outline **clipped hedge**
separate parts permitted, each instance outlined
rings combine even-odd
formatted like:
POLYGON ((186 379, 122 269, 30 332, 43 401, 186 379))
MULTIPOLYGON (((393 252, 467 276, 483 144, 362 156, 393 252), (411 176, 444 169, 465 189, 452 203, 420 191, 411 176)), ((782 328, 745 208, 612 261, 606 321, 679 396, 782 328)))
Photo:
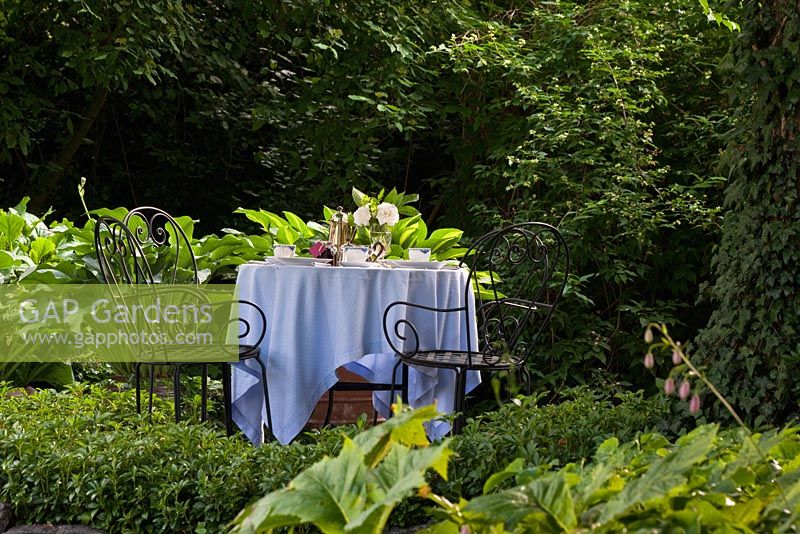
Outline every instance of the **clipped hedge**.
POLYGON ((488 477, 504 468, 513 458, 522 458, 527 465, 561 465, 593 456, 596 447, 611 436, 626 441, 645 431, 666 431, 669 416, 669 401, 663 397, 645 399, 641 393, 620 392, 615 394, 593 391, 583 386, 564 392, 560 403, 541 405, 543 396, 521 397, 495 411, 487 412, 469 421, 463 433, 452 445, 459 459, 451 465, 449 472, 450 481, 441 491, 450 496, 472 497, 481 493, 483 484, 488 477))
POLYGON ((61 393, 46 390, 30 396, 9 397, 0 389, 0 500, 12 503, 20 520, 30 522, 81 523, 109 531, 166 532, 220 531, 248 501, 284 485, 307 466, 338 449, 341 440, 339 432, 324 432, 313 438, 286 446, 270 444, 256 449, 241 437, 229 438, 207 425, 171 422, 169 409, 157 411, 151 424, 145 416, 136 416, 134 396, 130 393, 114 393, 97 386, 86 389, 80 386, 61 393))
MULTIPOLYGON (((271 443, 256 449, 241 437, 228 438, 208 424, 172 423, 169 402, 158 407, 151 424, 145 416, 137 416, 132 392, 113 393, 98 385, 77 385, 63 392, 45 391, 23 397, 8 397, 6 388, 0 388, 0 500, 13 504, 20 519, 29 522, 81 523, 112 532, 218 532, 250 501, 286 485, 292 478, 324 456, 338 453, 342 432, 354 433, 353 426, 310 434, 287 446, 271 443)), ((459 459, 451 464, 447 493, 478 494, 485 479, 519 455, 532 464, 559 464, 589 455, 604 438, 613 435, 626 440, 641 429, 655 426, 664 414, 663 406, 635 395, 596 398, 587 390, 576 390, 571 399, 555 406, 536 406, 537 398, 523 399, 475 419, 453 443, 459 459)), ((425 518, 420 502, 405 502, 392 519, 398 523, 413 523, 425 518)))

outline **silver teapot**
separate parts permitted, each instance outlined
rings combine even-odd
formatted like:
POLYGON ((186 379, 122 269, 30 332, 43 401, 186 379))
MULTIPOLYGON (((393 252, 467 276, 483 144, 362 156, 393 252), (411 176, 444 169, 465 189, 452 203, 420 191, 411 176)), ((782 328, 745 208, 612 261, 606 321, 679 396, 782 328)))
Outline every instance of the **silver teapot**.
POLYGON ((333 257, 332 264, 337 265, 341 262, 343 253, 344 246, 352 241, 354 234, 350 226, 348 214, 344 212, 340 205, 335 213, 331 215, 329 222, 329 243, 333 250, 333 257))

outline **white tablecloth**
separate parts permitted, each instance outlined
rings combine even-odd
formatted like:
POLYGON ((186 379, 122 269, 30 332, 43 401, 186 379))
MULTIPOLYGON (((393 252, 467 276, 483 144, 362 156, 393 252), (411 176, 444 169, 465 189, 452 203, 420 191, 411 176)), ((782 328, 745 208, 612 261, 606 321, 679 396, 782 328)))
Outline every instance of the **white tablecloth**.
MULTIPOLYGON (((267 332, 261 347, 261 355, 266 364, 273 425, 272 433, 280 443, 286 444, 302 431, 319 399, 337 380, 335 372, 341 365, 373 382, 389 383, 396 358, 383 333, 383 314, 387 305, 395 301, 406 301, 442 308, 462 307, 466 298, 470 300, 469 310, 474 310, 472 292, 464 292, 468 274, 464 270, 446 269, 366 268, 348 267, 248 264, 240 267, 237 282, 239 298, 257 303, 266 314, 267 332)), ((260 444, 265 416, 259 366, 251 360, 235 365, 232 377, 233 420, 253 443, 260 444)), ((467 333, 464 312, 438 314, 399 306, 391 318, 390 326, 402 313, 415 324, 424 348, 466 349, 469 334, 475 347, 478 332, 467 333)), ((411 368, 409 375, 409 403, 414 407, 435 403, 440 412, 453 411, 455 372, 432 368, 411 368)), ((373 395, 373 405, 386 418, 390 412, 388 391, 373 395)), ((441 437, 449 431, 449 423, 436 421, 427 429, 431 438, 441 437)), ((480 381, 479 373, 469 373, 467 389, 472 390, 480 381)), ((248 308, 242 307, 243 317, 248 308)))

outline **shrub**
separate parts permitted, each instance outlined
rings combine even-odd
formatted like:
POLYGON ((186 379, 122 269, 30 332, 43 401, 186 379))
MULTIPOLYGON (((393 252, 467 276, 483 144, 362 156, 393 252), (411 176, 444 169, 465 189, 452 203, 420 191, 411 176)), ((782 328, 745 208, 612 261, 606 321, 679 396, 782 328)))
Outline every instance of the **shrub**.
POLYGON ((623 441, 632 439, 637 433, 651 429, 665 430, 669 410, 668 403, 662 398, 644 399, 641 393, 602 394, 583 387, 564 392, 562 403, 539 406, 542 396, 519 398, 496 411, 488 412, 468 421, 463 433, 452 444, 458 460, 452 464, 449 474, 450 482, 437 489, 449 496, 473 496, 481 493, 483 484, 489 476, 505 467, 512 458, 521 458, 529 465, 561 465, 591 456, 596 447, 606 439, 613 436, 623 441))
MULTIPOLYGON (((196 530, 220 531, 249 501, 285 486, 291 479, 326 455, 333 456, 340 450, 342 432, 354 434, 355 427, 305 434, 300 440, 284 447, 273 443, 256 448, 240 437, 227 438, 209 425, 174 424, 171 403, 160 399, 151 424, 146 416, 136 415, 134 394, 111 392, 100 386, 75 385, 62 392, 45 390, 31 396, 9 397, 5 386, 0 388, 0 500, 12 503, 21 519, 33 522, 79 522, 110 531, 182 532, 196 530)), ((540 398, 527 398, 471 420, 462 435, 450 442, 459 457, 450 467, 450 482, 436 482, 437 490, 449 494, 479 495, 485 479, 517 456, 532 465, 557 465, 588 455, 609 435, 628 440, 640 429, 656 427, 665 412, 663 404, 642 399, 641 395, 596 395, 584 388, 570 392, 569 399, 554 406, 536 406, 540 398)), ((391 519, 396 523, 422 522, 426 514, 418 499, 402 503, 391 519)))
POLYGON ((152 424, 145 416, 136 416, 134 396, 130 393, 114 393, 97 386, 86 389, 78 385, 64 392, 44 391, 26 397, 7 397, 7 388, 0 388, 0 500, 11 503, 22 520, 33 522, 82 523, 109 531, 188 532, 200 527, 208 531, 219 531, 250 500, 282 486, 303 469, 327 454, 333 454, 340 446, 340 432, 325 432, 287 446, 269 443, 257 449, 240 437, 228 438, 206 425, 176 424, 170 421, 170 409, 155 411, 152 424))
POLYGON ((766 457, 759 454, 741 429, 720 432, 716 425, 703 425, 673 443, 658 434, 645 434, 623 445, 614 437, 599 446, 592 462, 569 464, 560 470, 520 469, 520 462, 513 463, 487 483, 487 494, 457 505, 439 500, 449 515, 449 521, 432 529, 437 532, 456 532, 459 525, 468 525, 470 531, 513 532, 571 532, 589 529, 594 532, 706 532, 795 532, 800 516, 798 505, 800 442, 797 427, 770 431, 754 437, 766 457), (517 486, 503 491, 491 492, 498 482, 516 475, 517 486))

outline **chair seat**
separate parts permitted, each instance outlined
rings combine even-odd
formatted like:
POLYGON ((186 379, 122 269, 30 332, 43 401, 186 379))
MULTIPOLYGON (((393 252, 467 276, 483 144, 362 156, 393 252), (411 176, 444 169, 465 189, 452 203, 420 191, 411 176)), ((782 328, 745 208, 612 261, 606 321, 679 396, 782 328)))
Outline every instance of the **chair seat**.
POLYGON ((239 360, 241 361, 257 357, 259 354, 259 347, 255 345, 251 345, 239 344, 239 360))
MULTIPOLYGON (((220 363, 234 363, 236 360, 228 361, 213 361, 203 362, 196 359, 196 350, 189 346, 174 346, 170 348, 170 353, 175 355, 175 361, 144 361, 140 363, 151 365, 173 365, 177 364, 194 365, 205 363, 213 364, 220 363)), ((254 358, 259 355, 259 350, 257 345, 238 344, 238 361, 242 361, 254 358)), ((221 348, 222 352, 229 353, 234 353, 237 349, 237 345, 226 345, 221 348)))
POLYGON ((410 356, 400 355, 402 361, 407 364, 431 367, 451 368, 455 367, 473 370, 508 370, 522 365, 522 359, 495 354, 487 354, 464 351, 431 351, 420 351, 410 356))

